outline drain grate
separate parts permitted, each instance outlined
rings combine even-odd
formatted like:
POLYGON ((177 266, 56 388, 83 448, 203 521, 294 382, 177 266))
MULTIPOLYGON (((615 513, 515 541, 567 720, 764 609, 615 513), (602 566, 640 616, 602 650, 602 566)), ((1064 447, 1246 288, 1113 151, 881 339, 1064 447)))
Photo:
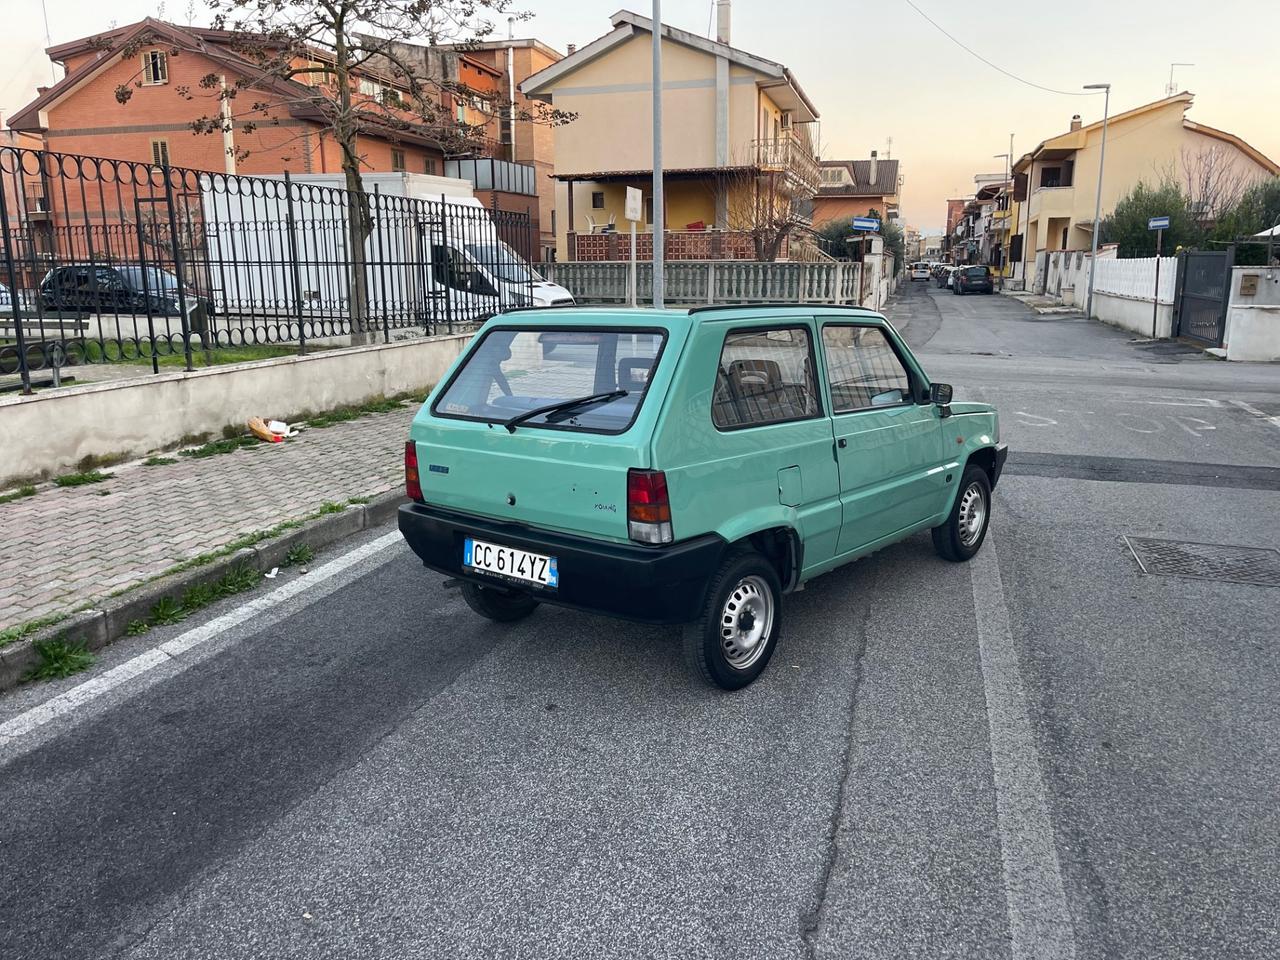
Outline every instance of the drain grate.
POLYGON ((1143 572, 1149 574, 1280 587, 1280 551, 1268 548, 1189 542, 1125 536, 1125 540, 1143 572))

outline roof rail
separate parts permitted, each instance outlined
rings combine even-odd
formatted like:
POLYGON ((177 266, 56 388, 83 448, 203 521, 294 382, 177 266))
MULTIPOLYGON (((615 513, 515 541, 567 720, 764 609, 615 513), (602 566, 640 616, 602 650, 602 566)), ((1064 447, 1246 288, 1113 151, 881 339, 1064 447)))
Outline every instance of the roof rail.
POLYGON ((744 303, 702 305, 689 308, 688 312, 690 315, 721 310, 748 309, 775 309, 786 307, 819 308, 823 310, 859 310, 873 312, 870 308, 852 304, 759 302, 748 302, 744 303))
POLYGON ((512 306, 499 309, 495 315, 506 315, 521 312, 553 310, 560 310, 580 306, 580 305, 575 303, 565 304, 532 305, 512 306))

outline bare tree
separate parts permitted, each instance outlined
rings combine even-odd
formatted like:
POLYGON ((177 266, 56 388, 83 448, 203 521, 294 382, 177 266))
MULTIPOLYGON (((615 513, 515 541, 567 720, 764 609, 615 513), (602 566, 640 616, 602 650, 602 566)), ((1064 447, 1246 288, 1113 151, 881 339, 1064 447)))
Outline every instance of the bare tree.
POLYGON ((750 235, 755 259, 759 261, 776 261, 789 240, 810 231, 813 208, 813 191, 795 177, 792 170, 762 170, 752 165, 737 165, 721 178, 719 188, 725 195, 726 229, 750 235))
POLYGON ((1233 152, 1220 145, 1216 144, 1195 150, 1183 146, 1181 153, 1181 178, 1183 191, 1193 216, 1203 226, 1211 225, 1236 206, 1252 179, 1247 175, 1245 167, 1234 162, 1233 152))
MULTIPOLYGON (((453 97, 478 103, 473 91, 440 68, 441 58, 424 56, 424 47, 480 41, 494 30, 490 16, 505 15, 522 21, 531 15, 511 10, 511 0, 209 0, 213 28, 229 32, 226 45, 249 66, 231 82, 215 72, 202 77, 196 87, 177 86, 177 94, 194 103, 203 100, 207 109, 189 123, 197 134, 219 135, 234 128, 245 133, 280 125, 281 115, 301 114, 329 131, 340 152, 348 198, 347 227, 351 265, 352 342, 366 342, 371 335, 365 245, 374 227, 373 214, 360 172, 367 164, 358 144, 360 136, 433 143, 449 154, 473 151, 486 125, 459 122, 448 109, 453 97)), ((559 124, 574 118, 569 112, 538 108, 537 112, 521 111, 510 119, 559 124)), ((115 93, 120 103, 127 103, 133 91, 124 84, 115 93)), ((125 54, 135 53, 148 38, 139 38, 125 54)), ((249 153, 237 146, 240 158, 249 153)))

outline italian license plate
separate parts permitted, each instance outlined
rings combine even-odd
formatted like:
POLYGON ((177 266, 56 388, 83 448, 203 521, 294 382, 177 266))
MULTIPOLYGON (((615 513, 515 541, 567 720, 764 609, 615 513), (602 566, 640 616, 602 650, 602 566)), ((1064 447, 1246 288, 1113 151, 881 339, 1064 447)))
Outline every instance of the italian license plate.
POLYGON ((558 589, 558 572, 556 558, 537 554, 514 548, 466 538, 464 542, 463 564, 467 567, 507 579, 558 589))

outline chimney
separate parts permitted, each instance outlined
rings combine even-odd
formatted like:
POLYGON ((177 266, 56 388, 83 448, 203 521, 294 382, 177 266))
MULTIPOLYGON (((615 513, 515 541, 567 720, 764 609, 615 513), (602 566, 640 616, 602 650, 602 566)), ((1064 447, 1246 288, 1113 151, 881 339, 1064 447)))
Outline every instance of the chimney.
POLYGON ((730 0, 715 0, 716 28, 716 42, 726 45, 730 45, 730 0))
POLYGON ((1077 114, 1072 116, 1070 127, 1070 131, 1077 131, 1081 129, 1082 123, 1080 114, 1077 114))
POLYGON ((872 187, 878 182, 878 151, 872 150, 870 156, 869 182, 872 187))
POLYGON ((577 48, 576 44, 569 43, 566 48, 567 56, 572 56, 576 52, 577 48))

